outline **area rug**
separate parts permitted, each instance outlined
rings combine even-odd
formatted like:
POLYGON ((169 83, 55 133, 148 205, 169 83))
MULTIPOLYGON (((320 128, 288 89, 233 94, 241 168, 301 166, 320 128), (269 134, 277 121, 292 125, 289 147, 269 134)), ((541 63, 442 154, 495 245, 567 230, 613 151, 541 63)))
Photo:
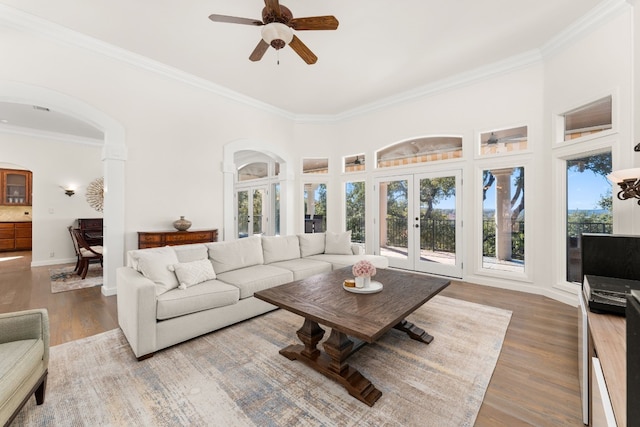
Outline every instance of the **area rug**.
POLYGON ((512 312, 440 296, 436 296, 407 319, 421 326, 436 338, 428 345, 412 340, 401 331, 391 330, 376 343, 365 346, 347 360, 382 391, 382 395, 372 408, 349 396, 343 387, 297 361, 290 361, 278 353, 281 348, 296 341, 295 332, 302 324, 302 318, 283 310, 278 310, 158 352, 154 357, 138 363, 119 329, 51 348, 48 383, 45 404, 38 407, 32 398, 16 420, 15 425, 41 426, 46 425, 122 426, 126 425, 163 426, 195 425, 230 426, 473 426, 501 349, 512 312))
POLYGON ((91 264, 84 280, 74 270, 74 265, 67 266, 49 269, 51 284, 51 292, 55 293, 79 289, 97 286, 101 286, 103 283, 103 268, 98 264, 91 264))

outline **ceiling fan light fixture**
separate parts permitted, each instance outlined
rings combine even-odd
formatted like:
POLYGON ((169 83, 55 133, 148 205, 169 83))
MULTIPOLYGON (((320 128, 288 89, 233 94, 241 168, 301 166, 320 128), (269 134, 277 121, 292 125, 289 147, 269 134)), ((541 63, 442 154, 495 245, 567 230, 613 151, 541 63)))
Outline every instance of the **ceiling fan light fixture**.
POLYGON ((291 42, 293 38, 293 30, 288 26, 282 23, 277 22, 273 22, 263 26, 262 31, 262 37, 265 42, 273 47, 277 50, 282 48, 291 42))

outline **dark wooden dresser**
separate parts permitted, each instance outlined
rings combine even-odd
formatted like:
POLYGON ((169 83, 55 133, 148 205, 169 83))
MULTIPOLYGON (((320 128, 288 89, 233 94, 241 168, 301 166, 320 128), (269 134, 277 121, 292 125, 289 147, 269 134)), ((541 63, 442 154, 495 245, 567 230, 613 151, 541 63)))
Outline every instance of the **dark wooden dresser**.
POLYGON ((141 249, 166 246, 181 245, 197 243, 205 243, 217 241, 217 229, 209 229, 211 230, 167 231, 138 232, 138 248, 141 249))

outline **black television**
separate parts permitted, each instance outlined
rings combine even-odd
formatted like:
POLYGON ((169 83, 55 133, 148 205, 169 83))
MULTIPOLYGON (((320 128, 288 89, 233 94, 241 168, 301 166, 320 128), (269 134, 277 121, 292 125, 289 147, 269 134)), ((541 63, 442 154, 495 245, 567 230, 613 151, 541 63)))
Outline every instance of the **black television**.
POLYGON ((585 275, 590 275, 623 279, 634 280, 640 280, 640 236, 586 233, 581 235, 581 266, 582 272, 581 277, 583 282, 585 275))

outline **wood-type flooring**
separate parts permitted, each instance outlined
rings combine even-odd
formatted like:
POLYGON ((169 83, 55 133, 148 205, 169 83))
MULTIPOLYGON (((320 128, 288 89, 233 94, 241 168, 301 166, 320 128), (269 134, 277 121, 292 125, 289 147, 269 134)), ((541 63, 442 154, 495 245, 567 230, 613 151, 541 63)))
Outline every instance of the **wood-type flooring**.
MULTIPOLYGON (((513 314, 496 367, 475 425, 480 427, 519 426, 582 426, 577 361, 578 355, 577 333, 578 309, 542 296, 455 281, 440 294, 442 295, 510 310, 513 314)), ((31 252, 0 252, 0 313, 43 307, 49 310, 52 346, 118 328, 116 296, 103 296, 100 287, 51 294, 48 267, 30 267, 31 252)), ((427 331, 429 325, 422 325, 427 331)))

